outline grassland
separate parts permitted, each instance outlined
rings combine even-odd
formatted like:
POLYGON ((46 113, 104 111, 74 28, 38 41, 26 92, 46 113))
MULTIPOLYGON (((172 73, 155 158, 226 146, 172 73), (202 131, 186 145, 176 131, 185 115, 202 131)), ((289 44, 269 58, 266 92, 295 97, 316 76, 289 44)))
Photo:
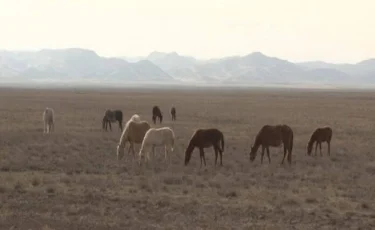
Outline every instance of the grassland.
POLYGON ((111 90, 64 90, 0 89, 0 229, 236 229, 375 229, 375 156, 374 152, 375 92, 357 92, 290 90, 271 90, 251 89, 238 91, 200 88, 193 90, 184 89, 178 90, 133 89, 111 90), (112 132, 101 131, 101 119, 106 108, 122 109, 126 120, 135 112, 151 123, 151 110, 153 105, 159 105, 165 116, 164 125, 174 128, 177 141, 171 165, 164 163, 162 154, 150 165, 140 167, 127 156, 119 165, 116 158, 116 146, 121 133, 115 123, 112 132), (266 160, 261 165, 259 152, 254 162, 250 163, 248 154, 255 135, 264 124, 273 124, 284 123, 291 126, 295 135, 292 166, 280 165, 282 158, 282 148, 271 148, 271 164, 266 160), (224 166, 215 168, 213 149, 206 149, 207 167, 199 168, 199 155, 196 149, 189 165, 183 166, 184 151, 195 128, 216 127, 224 132, 226 144, 223 160, 224 166), (323 144, 323 157, 306 156, 306 144, 315 127, 330 125, 334 131, 330 157, 326 155, 327 145, 323 144), (43 135, 42 111, 46 106, 54 107, 56 115, 55 132, 50 135, 43 135), (173 103, 177 109, 177 121, 172 124, 168 109, 173 103))

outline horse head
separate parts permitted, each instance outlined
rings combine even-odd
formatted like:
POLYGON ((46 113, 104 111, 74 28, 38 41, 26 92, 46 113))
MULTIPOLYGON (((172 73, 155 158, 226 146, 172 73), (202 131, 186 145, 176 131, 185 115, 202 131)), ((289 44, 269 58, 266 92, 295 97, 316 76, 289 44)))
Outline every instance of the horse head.
POLYGON ((184 164, 185 166, 189 163, 192 153, 194 149, 194 145, 193 145, 189 143, 188 147, 186 148, 185 155, 185 159, 184 164))
POLYGON ((120 160, 122 159, 124 155, 125 149, 119 145, 117 145, 117 159, 120 160))
POLYGON ((310 156, 312 151, 312 147, 313 145, 309 143, 307 146, 307 155, 309 155, 310 156))
POLYGON ((251 146, 251 150, 249 154, 250 156, 250 160, 251 162, 254 161, 254 160, 256 156, 256 152, 257 152, 256 148, 253 147, 255 146, 251 146))

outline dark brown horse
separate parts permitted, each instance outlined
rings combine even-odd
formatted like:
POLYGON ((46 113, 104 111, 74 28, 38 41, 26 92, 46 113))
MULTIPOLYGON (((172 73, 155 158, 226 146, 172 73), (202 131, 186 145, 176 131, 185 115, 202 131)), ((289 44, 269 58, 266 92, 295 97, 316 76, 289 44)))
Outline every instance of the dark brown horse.
POLYGON ((122 131, 123 130, 122 123, 123 118, 123 114, 121 110, 111 110, 107 109, 105 112, 102 122, 102 128, 106 130, 107 132, 107 124, 112 132, 111 123, 114 122, 118 121, 120 130, 122 131))
POLYGON ((204 152, 204 148, 208 148, 212 146, 213 146, 215 153, 215 167, 217 163, 218 153, 220 154, 220 165, 224 165, 222 163, 222 154, 224 150, 224 136, 222 132, 215 128, 210 128, 212 129, 200 129, 196 130, 191 138, 188 146, 185 152, 185 166, 189 163, 191 156, 192 153, 195 148, 195 147, 199 148, 200 154, 200 158, 201 162, 200 166, 202 167, 202 160, 203 160, 205 167, 206 165, 205 155, 204 152))
POLYGON ((311 155, 311 153, 314 142, 316 142, 315 151, 315 157, 317 154, 317 148, 319 144, 320 150, 320 154, 322 157, 322 150, 321 143, 323 142, 327 142, 328 146, 328 155, 330 155, 330 144, 332 137, 332 130, 330 127, 326 126, 326 127, 317 128, 312 134, 308 143, 307 148, 307 154, 310 155, 311 155))
POLYGON ((163 119, 162 113, 159 107, 158 106, 154 106, 152 110, 152 119, 154 124, 156 124, 156 118, 159 118, 160 125, 162 123, 162 119, 163 119))
POLYGON ((175 121, 176 119, 176 110, 174 106, 173 106, 170 111, 172 117, 172 121, 175 121))
POLYGON ((250 157, 250 161, 254 161, 259 146, 262 146, 261 164, 263 162, 264 150, 267 149, 267 155, 270 163, 271 162, 270 158, 269 147, 279 147, 283 143, 284 151, 284 156, 281 163, 283 165, 286 154, 288 153, 287 159, 290 165, 292 159, 293 139, 293 131, 289 126, 285 125, 277 125, 273 126, 269 125, 264 125, 258 133, 255 139, 254 146, 251 147, 250 157))

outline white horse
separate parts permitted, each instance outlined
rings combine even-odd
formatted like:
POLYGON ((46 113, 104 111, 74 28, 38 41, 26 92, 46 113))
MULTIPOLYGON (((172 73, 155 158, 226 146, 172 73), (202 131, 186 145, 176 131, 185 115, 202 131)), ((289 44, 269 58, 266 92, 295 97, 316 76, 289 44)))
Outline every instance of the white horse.
POLYGON ((54 110, 51 108, 46 107, 43 113, 44 128, 43 133, 51 133, 49 132, 54 131, 54 110))
MULTIPOLYGON (((149 147, 152 147, 152 151, 154 157, 155 155, 155 147, 158 146, 164 146, 165 154, 165 160, 167 160, 167 155, 169 155, 167 149, 168 146, 171 152, 173 152, 174 148, 175 137, 174 133, 172 129, 168 127, 163 127, 161 128, 150 128, 146 133, 143 140, 142 145, 139 152, 139 162, 140 164, 143 153, 147 152, 146 155, 146 159, 148 160, 150 159, 149 154, 149 147), (147 148, 148 150, 145 149, 147 148)), ((170 161, 170 156, 169 159, 170 161)))
POLYGON ((130 144, 128 151, 129 154, 131 149, 133 153, 133 158, 135 158, 135 155, 134 144, 141 144, 146 133, 150 128, 149 122, 145 121, 141 121, 141 120, 139 116, 135 114, 131 118, 125 125, 124 129, 120 138, 119 142, 117 146, 117 159, 119 160, 123 158, 126 144, 128 141, 130 144))
POLYGON ((128 122, 132 121, 141 122, 141 119, 139 115, 138 114, 134 114, 129 120, 128 122))

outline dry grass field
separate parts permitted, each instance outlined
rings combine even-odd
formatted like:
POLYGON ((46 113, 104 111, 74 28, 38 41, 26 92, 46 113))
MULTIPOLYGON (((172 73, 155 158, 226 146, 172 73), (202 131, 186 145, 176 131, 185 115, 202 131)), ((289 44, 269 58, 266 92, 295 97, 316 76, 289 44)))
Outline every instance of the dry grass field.
MULTIPOLYGON (((237 91, 226 89, 200 89, 193 90, 183 89, 167 90, 157 89, 73 90, 0 89, 0 229, 189 229, 375 229, 375 155, 374 151, 375 92, 354 92, 298 90, 272 90, 250 89, 237 91), (165 164, 162 153, 150 165, 139 165, 126 154, 119 164, 116 158, 116 146, 121 134, 116 123, 112 125, 112 133, 101 130, 101 119, 106 108, 123 109, 125 121, 135 112, 150 123, 152 105, 159 105, 164 114, 164 126, 172 126, 176 135, 176 144, 171 165, 165 164), (260 148, 254 162, 249 162, 249 152, 255 136, 263 124, 290 124, 295 134, 292 165, 280 165, 282 158, 282 148, 271 148, 271 165, 267 159, 260 165, 260 148), (223 167, 214 167, 213 149, 206 149, 207 166, 200 168, 199 154, 196 148, 188 166, 183 165, 184 151, 195 128, 216 127, 223 131, 225 138, 225 150, 223 156, 223 167), (333 127, 331 157, 327 156, 327 144, 322 144, 323 156, 306 156, 306 144, 314 128, 326 125, 333 127), (42 111, 47 106, 55 108, 55 132, 50 135, 43 135, 42 111), (177 107, 177 121, 172 123, 169 112, 172 103, 177 107)), ((163 153, 160 147, 156 152, 163 153)))

